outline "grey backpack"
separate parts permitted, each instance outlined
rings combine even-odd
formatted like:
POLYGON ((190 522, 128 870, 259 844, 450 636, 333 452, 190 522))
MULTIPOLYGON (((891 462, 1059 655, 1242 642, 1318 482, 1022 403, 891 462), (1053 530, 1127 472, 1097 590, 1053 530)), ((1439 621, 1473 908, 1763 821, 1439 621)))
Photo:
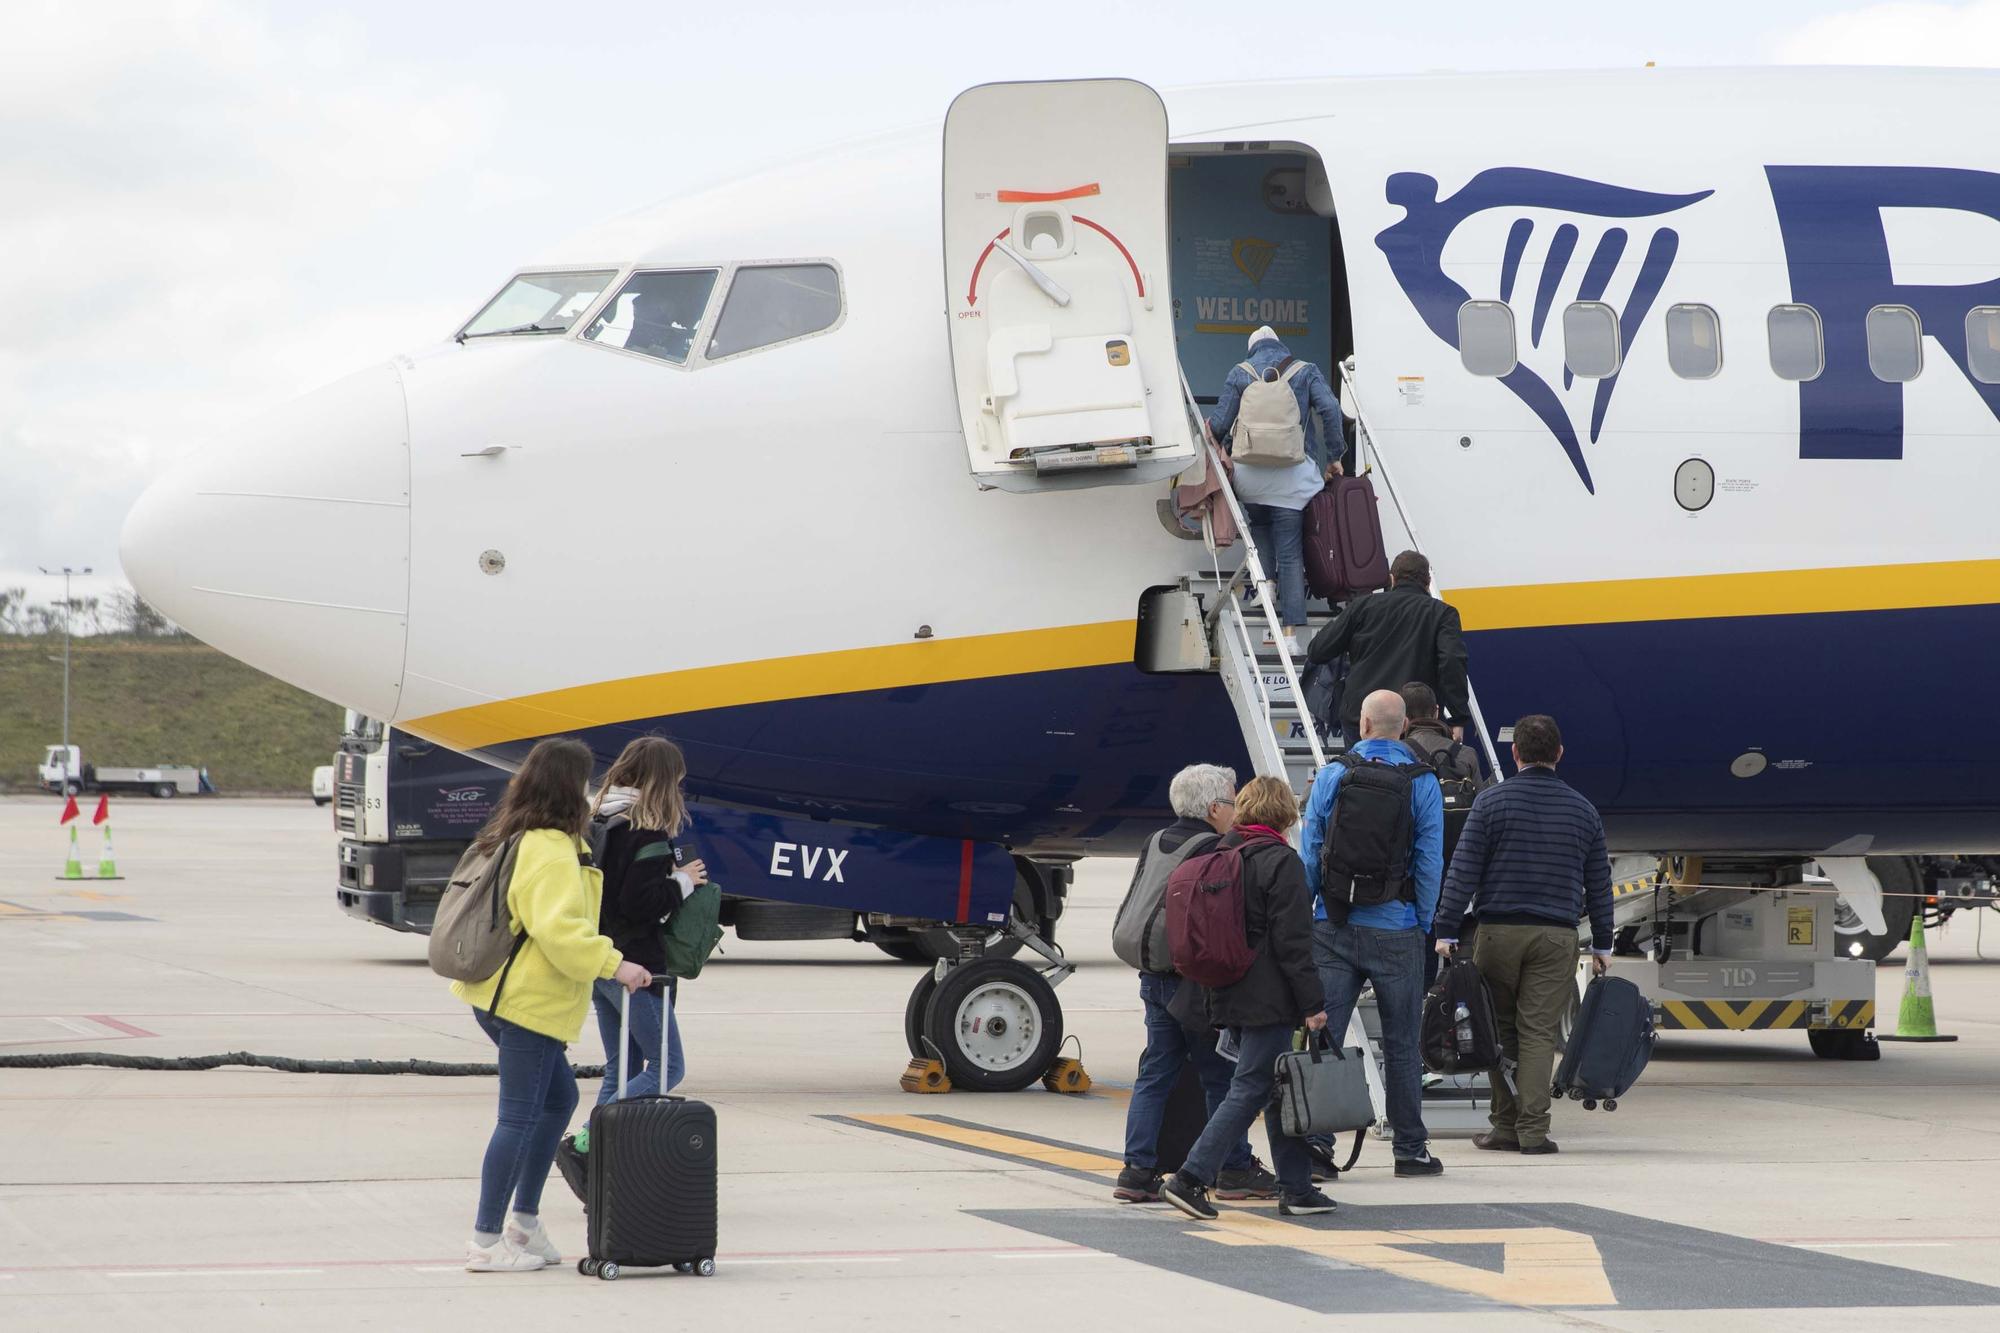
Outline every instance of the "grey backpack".
POLYGON ((1238 413, 1231 434, 1231 456, 1236 463, 1264 467, 1291 467, 1307 459, 1305 427, 1292 381, 1308 364, 1287 356, 1269 380, 1258 374, 1251 362, 1243 362, 1240 367, 1251 374, 1251 382, 1242 392, 1238 413))
POLYGON ((470 846, 457 863, 436 911, 428 947, 429 965, 434 972, 449 979, 468 982, 484 981, 510 962, 528 936, 511 931, 507 894, 515 866, 519 840, 518 834, 491 850, 470 846))
POLYGON ((1112 945, 1117 958, 1141 972, 1166 975, 1176 974, 1168 945, 1165 904, 1168 882, 1174 870, 1193 854, 1211 849, 1219 838, 1213 834, 1195 834, 1170 853, 1160 849, 1166 830, 1150 839, 1136 877, 1114 918, 1112 945))

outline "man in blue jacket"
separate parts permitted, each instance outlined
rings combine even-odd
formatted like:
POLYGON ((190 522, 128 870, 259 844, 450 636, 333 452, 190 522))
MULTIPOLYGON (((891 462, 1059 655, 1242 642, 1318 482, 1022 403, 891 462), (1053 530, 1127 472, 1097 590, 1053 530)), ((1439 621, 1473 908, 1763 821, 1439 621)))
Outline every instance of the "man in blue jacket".
POLYGON ((1389 1118, 1393 1131, 1396 1176, 1441 1175, 1442 1163, 1429 1152, 1422 1112, 1421 1020, 1424 991, 1424 924, 1434 919, 1439 901, 1443 835, 1443 801, 1436 773, 1399 741, 1406 724, 1405 702, 1395 690, 1377 690, 1363 700, 1359 721, 1360 740, 1347 756, 1321 770, 1314 782, 1302 828, 1302 854, 1315 905, 1314 954, 1325 992, 1328 1034, 1341 1041, 1363 983, 1372 982, 1380 1016, 1389 1118), (1377 873, 1352 876, 1343 873, 1387 840, 1396 842, 1384 866, 1363 868, 1377 873), (1399 810, 1385 810, 1379 798, 1386 791, 1393 795, 1407 783, 1407 823, 1399 810), (1345 803, 1339 793, 1358 771, 1365 773, 1345 803), (1382 774, 1381 766, 1410 766, 1382 774), (1387 897, 1361 906, 1360 899, 1387 897))

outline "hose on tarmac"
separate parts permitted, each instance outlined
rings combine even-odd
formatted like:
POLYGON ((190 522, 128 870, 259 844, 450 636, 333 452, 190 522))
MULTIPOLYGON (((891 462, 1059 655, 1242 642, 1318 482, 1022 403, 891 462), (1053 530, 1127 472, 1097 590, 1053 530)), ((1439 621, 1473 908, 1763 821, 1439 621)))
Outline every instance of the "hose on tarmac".
MULTIPOLYGON (((498 1066, 492 1063, 451 1063, 414 1059, 394 1061, 363 1059, 341 1060, 317 1060, 234 1052, 215 1055, 168 1057, 95 1052, 45 1052, 41 1053, 0 1054, 0 1069, 96 1067, 133 1070, 187 1072, 234 1066, 270 1069, 290 1073, 349 1075, 411 1075, 457 1077, 498 1076, 498 1066)), ((604 1065, 573 1065, 573 1071, 578 1080, 603 1077, 604 1065)))

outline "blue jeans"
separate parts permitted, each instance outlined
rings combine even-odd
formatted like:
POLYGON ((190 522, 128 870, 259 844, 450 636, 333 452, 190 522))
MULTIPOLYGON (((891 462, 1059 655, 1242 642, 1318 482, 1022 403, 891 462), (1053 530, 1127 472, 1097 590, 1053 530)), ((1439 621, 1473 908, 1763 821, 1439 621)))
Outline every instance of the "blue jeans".
MULTIPOLYGON (((1177 976, 1142 973, 1138 983, 1144 1008, 1147 1040, 1128 1105, 1124 1165, 1149 1172, 1157 1165, 1157 1146, 1169 1097, 1185 1063, 1192 1061, 1204 1088, 1209 1115, 1212 1119, 1228 1092, 1235 1067, 1216 1053, 1212 1036, 1205 1039, 1191 1034, 1166 1010, 1183 980, 1177 976)), ((1252 1156, 1246 1133, 1231 1149, 1223 1169, 1236 1170, 1249 1166, 1252 1156)))
POLYGON ((485 1152, 475 1230, 486 1234, 501 1232, 510 1194, 516 1211, 532 1215, 538 1213, 540 1197, 550 1171, 560 1137, 579 1099, 574 1075, 562 1043, 475 1008, 475 1020, 497 1047, 499 1075, 497 1121, 485 1152))
POLYGON ((1294 1024, 1282 1024, 1238 1029, 1239 1053, 1232 1082, 1224 1101, 1212 1114, 1181 1170, 1207 1187, 1215 1184, 1225 1154, 1246 1135, 1250 1126, 1262 1113, 1269 1140, 1273 1168, 1285 1196, 1296 1197, 1311 1192, 1311 1164, 1305 1140, 1284 1135, 1273 1096, 1276 1058, 1291 1048, 1294 1024))
POLYGON ((1426 1152, 1427 1132, 1422 1119, 1422 1066, 1419 1041, 1424 990, 1423 975, 1424 934, 1420 929, 1386 930, 1316 921, 1314 927, 1314 956, 1325 993, 1329 1032, 1338 1043, 1343 1040, 1364 980, 1372 982, 1381 1023, 1388 1117, 1394 1132, 1394 1156, 1398 1159, 1416 1159, 1426 1152))
POLYGON ((1266 575, 1275 578, 1280 622, 1288 628, 1307 624, 1307 594, 1303 558, 1303 511, 1255 503, 1243 506, 1250 525, 1252 539, 1264 564, 1266 575))
MULTIPOLYGON (((674 1089, 684 1078, 684 1059, 671 994, 664 996, 650 989, 632 994, 629 1041, 625 1056, 628 1068, 626 1098, 649 1096, 674 1089), (658 1082, 662 1018, 667 1024, 667 1081, 663 1089, 658 1082)), ((620 1012, 623 987, 615 981, 600 979, 593 984, 592 1000, 606 1054, 606 1069, 595 1102, 599 1106, 618 1099, 620 1012)))

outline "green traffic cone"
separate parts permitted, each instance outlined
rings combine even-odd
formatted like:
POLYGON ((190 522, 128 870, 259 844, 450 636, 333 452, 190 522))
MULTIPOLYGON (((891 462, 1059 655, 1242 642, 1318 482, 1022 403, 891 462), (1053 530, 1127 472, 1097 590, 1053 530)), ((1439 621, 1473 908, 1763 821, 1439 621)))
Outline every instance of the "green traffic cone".
POLYGON ((1920 904, 1913 917, 1908 949, 1908 961, 1904 971, 1905 987, 1899 1011, 1897 1030, 1894 1034, 1878 1034, 1879 1041, 1922 1042, 1949 1042, 1958 1040, 1955 1035, 1940 1035, 1936 1028, 1925 941, 1922 908, 1920 904))
POLYGON ((74 880, 83 878, 79 852, 77 829, 73 822, 69 827, 69 848, 62 878, 68 880, 74 880))

